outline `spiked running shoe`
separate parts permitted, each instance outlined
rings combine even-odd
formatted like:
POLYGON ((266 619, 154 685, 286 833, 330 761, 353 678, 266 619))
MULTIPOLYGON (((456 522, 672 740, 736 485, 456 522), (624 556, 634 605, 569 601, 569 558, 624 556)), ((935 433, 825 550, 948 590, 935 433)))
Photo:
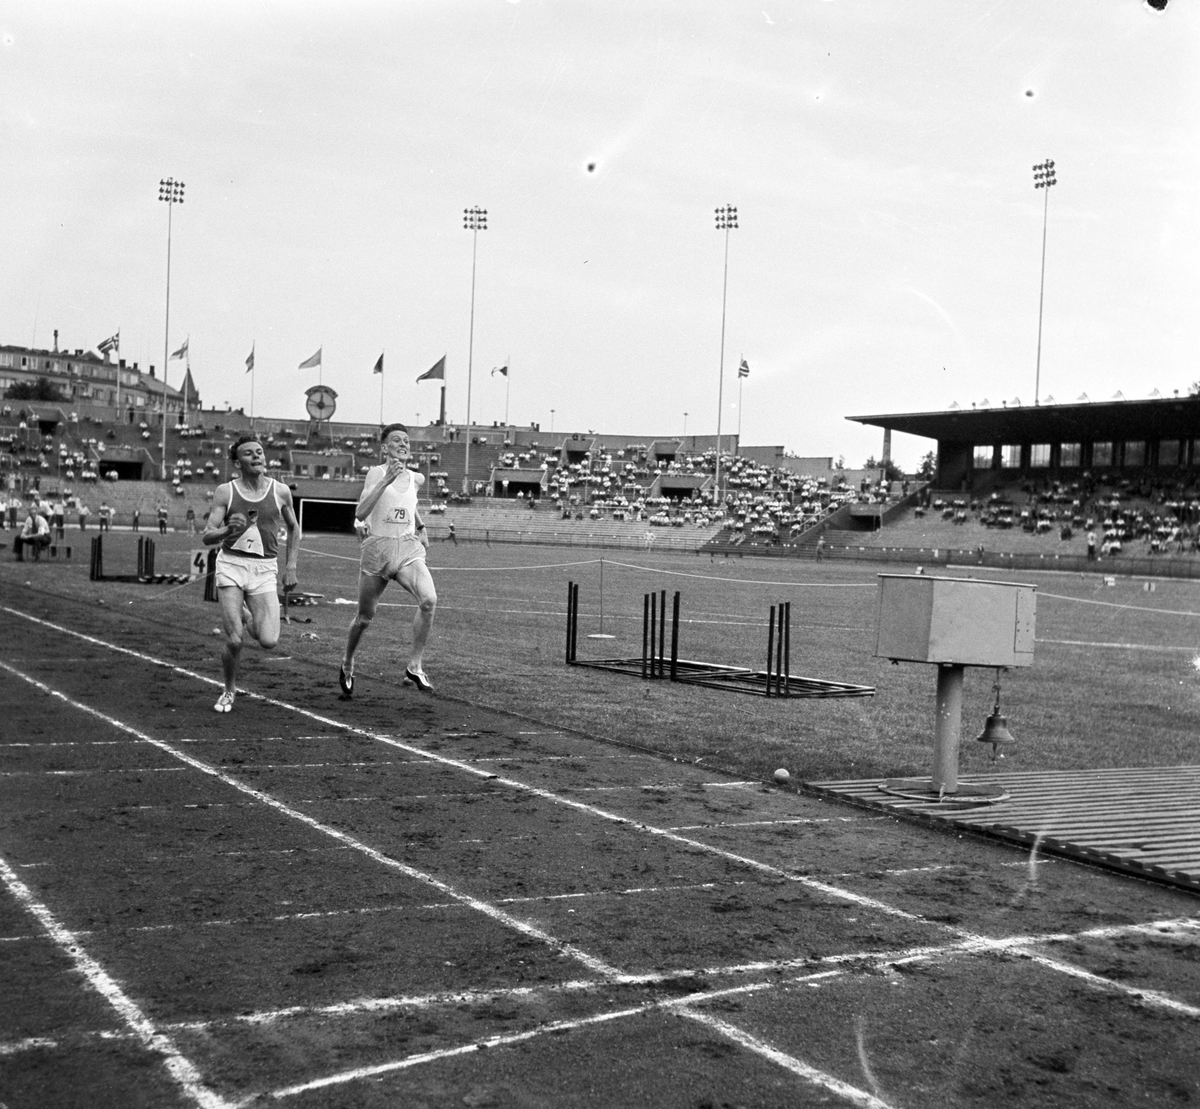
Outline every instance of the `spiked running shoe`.
POLYGON ((343 694, 347 698, 353 697, 354 676, 352 671, 347 671, 343 663, 339 669, 339 684, 343 694))
POLYGON ((214 710, 219 713, 227 713, 231 712, 234 704, 235 694, 231 692, 225 691, 220 696, 218 700, 214 706, 214 710))
POLYGON ((421 692, 432 692, 433 686, 421 669, 415 670, 410 666, 406 670, 404 676, 404 682, 413 685, 421 692))

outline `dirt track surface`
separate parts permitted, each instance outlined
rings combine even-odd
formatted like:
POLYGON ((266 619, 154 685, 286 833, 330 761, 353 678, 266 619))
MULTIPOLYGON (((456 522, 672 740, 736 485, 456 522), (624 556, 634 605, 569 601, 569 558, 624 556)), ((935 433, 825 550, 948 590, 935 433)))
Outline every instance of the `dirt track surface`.
POLYGON ((167 626, 26 587, 8 573, 0 609, 0 1103, 17 1107, 286 1104, 299 1107, 418 1106, 1095 1106, 1195 1104, 1200 1098, 1200 912, 1192 895, 970 838, 960 838, 630 750, 451 699, 363 680, 353 702, 338 699, 329 665, 248 654, 236 711, 218 716, 210 616, 167 626))

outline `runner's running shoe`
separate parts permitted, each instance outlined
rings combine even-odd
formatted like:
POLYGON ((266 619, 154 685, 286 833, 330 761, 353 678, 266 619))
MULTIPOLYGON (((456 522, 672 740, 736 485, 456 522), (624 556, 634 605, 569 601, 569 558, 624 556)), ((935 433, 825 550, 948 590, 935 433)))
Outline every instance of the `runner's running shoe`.
POLYGON ((411 666, 406 669, 404 676, 404 682, 415 686, 420 692, 432 692, 433 686, 424 673, 422 669, 414 670, 411 666))

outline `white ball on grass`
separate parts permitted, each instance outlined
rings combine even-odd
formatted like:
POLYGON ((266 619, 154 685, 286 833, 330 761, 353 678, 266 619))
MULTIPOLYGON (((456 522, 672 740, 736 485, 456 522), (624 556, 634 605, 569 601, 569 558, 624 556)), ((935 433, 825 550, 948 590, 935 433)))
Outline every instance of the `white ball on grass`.
POLYGON ((790 779, 790 772, 785 768, 779 768, 774 772, 773 777, 777 783, 787 783, 790 779))

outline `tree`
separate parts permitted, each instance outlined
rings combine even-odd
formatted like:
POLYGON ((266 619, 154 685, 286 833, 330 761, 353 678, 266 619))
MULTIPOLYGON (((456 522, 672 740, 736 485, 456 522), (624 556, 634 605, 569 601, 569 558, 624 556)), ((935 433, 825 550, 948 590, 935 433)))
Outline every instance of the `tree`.
POLYGON ((918 471, 918 477, 923 480, 927 481, 931 481, 934 476, 936 463, 934 451, 929 451, 922 459, 918 471))
POLYGON ((903 474, 893 462, 889 461, 885 464, 875 459, 873 455, 869 457, 864 465, 864 469, 870 470, 881 469, 885 470, 885 476, 888 481, 902 480, 903 474))
POLYGON ((38 377, 35 382, 18 382, 9 387, 5 394, 5 398, 11 400, 17 400, 51 402, 64 402, 69 399, 59 391, 57 386, 44 377, 38 377))

